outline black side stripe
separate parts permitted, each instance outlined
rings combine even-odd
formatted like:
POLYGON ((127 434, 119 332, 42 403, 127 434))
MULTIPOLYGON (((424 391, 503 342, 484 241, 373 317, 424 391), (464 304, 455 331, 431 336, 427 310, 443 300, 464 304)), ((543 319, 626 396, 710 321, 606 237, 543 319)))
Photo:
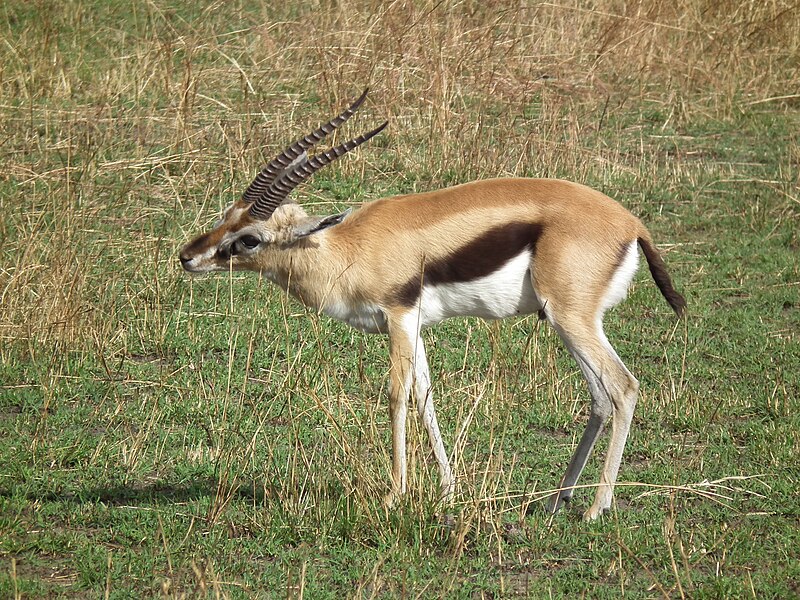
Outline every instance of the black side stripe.
POLYGON ((535 252, 536 245, 542 233, 542 224, 518 222, 496 227, 463 246, 444 258, 428 262, 420 266, 420 272, 404 284, 393 289, 390 298, 391 303, 409 307, 414 305, 419 297, 423 286, 432 286, 450 283, 468 282, 487 276, 501 268, 510 260, 525 251, 535 252))

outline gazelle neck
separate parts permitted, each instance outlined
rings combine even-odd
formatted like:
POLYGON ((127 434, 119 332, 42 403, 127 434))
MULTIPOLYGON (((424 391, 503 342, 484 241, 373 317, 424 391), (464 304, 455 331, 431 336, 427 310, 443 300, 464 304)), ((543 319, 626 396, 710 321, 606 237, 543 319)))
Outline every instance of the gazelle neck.
POLYGON ((306 306, 368 333, 381 333, 386 331, 386 316, 380 307, 364 298, 356 284, 357 278, 353 248, 349 252, 338 246, 330 232, 324 231, 289 247, 276 250, 277 255, 273 269, 262 271, 264 275, 306 306))

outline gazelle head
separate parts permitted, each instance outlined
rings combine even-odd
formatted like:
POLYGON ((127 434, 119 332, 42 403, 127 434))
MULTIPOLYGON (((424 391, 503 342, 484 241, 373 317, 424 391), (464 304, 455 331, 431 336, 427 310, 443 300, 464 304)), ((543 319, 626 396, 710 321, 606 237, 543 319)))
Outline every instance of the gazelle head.
POLYGON ((248 187, 241 198, 226 208, 221 218, 210 231, 201 234, 180 250, 180 262, 185 270, 197 273, 225 270, 263 270, 264 261, 258 258, 266 251, 290 245, 316 232, 340 222, 347 213, 322 217, 308 216, 302 208, 295 204, 286 202, 291 191, 304 180, 321 168, 380 133, 387 126, 388 121, 368 132, 310 158, 306 152, 350 118, 366 99, 367 89, 355 102, 340 114, 309 134, 290 145, 265 166, 248 187))

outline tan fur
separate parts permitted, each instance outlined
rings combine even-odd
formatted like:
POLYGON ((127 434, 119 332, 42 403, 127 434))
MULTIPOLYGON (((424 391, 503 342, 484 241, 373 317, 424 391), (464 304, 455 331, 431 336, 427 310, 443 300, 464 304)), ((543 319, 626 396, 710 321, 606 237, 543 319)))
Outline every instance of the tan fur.
POLYGON ((551 294, 584 295, 584 285, 577 286, 568 281, 569 289, 561 290, 565 274, 571 272, 585 275, 586 262, 597 264, 598 273, 591 273, 593 280, 602 288, 602 281, 608 277, 608 270, 601 266, 613 264, 618 244, 635 239, 643 228, 637 219, 617 203, 589 188, 564 181, 542 180, 488 180, 460 186, 436 192, 385 199, 368 204, 341 225, 331 231, 330 238, 345 249, 352 243, 359 249, 353 251, 353 262, 362 267, 356 275, 372 300, 381 301, 386 287, 404 282, 416 273, 423 258, 428 262, 451 253, 493 226, 514 221, 529 221, 542 223, 544 234, 538 242, 534 261, 539 286, 551 294), (585 255, 588 250, 592 255, 587 262, 585 255))
MULTIPOLYGON (((418 307, 409 305, 398 290, 408 289, 430 268, 444 264, 496 228, 518 223, 535 225, 541 233, 535 241, 530 267, 534 290, 542 311, 564 339, 583 371, 593 396, 592 417, 563 481, 564 490, 556 494, 553 509, 572 496, 572 489, 606 418, 613 413, 612 440, 595 503, 585 516, 595 518, 610 507, 611 495, 639 385, 615 354, 599 328, 610 282, 628 248, 639 239, 651 240, 642 223, 616 202, 596 190, 568 181, 540 179, 498 179, 471 183, 434 192, 383 199, 368 203, 337 225, 297 240, 295 230, 311 218, 296 204, 284 204, 266 221, 252 221, 243 203, 229 211, 223 224, 183 248, 182 257, 186 270, 250 270, 262 273, 308 305, 341 318, 342 307, 362 307, 368 315, 347 321, 368 331, 388 331, 391 339, 390 412, 393 424, 392 499, 405 491, 405 427, 406 401, 412 386, 409 378, 427 377, 427 365, 419 366, 425 357, 414 349, 422 341, 409 323, 418 307), (266 241, 254 252, 231 257, 213 256, 214 247, 245 231, 258 233, 266 241), (374 328, 368 322, 375 309, 374 328)), ((417 397, 418 409, 424 416, 441 467, 444 495, 452 494, 453 484, 436 423, 431 399, 417 397)), ((420 388, 417 396, 431 393, 420 388)))
MULTIPOLYGON (((513 221, 541 222, 544 232, 537 245, 534 267, 538 286, 545 296, 573 303, 580 299, 582 312, 593 313, 621 243, 634 240, 646 231, 639 221, 618 203, 590 188, 562 180, 496 179, 476 182, 428 193, 394 197, 368 203, 338 226, 314 237, 314 243, 301 242, 297 248, 283 247, 267 250, 249 260, 233 259, 233 269, 240 270, 287 272, 292 264, 297 290, 308 288, 302 298, 312 298, 322 282, 336 281, 334 288, 327 291, 345 300, 385 302, 385 291, 394 285, 400 285, 415 274, 423 262, 446 256, 491 227, 513 221), (314 259, 321 252, 327 252, 325 262, 314 259), (568 276, 573 273, 581 276, 579 283, 568 276)), ((292 241, 290 226, 308 217, 302 208, 292 203, 282 205, 267 222, 255 222, 255 226, 270 234, 279 247, 292 241)), ((222 225, 220 229, 234 230, 253 223, 245 212, 234 222, 222 225)), ((227 270, 230 266, 227 260, 214 262, 215 270, 227 270)), ((219 242, 216 229, 208 238, 209 245, 219 242)))

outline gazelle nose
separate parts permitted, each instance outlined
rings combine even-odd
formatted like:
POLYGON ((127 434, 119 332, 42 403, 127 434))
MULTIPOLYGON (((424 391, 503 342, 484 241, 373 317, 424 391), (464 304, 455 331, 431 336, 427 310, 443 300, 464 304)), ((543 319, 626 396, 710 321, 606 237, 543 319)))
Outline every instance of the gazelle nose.
POLYGON ((182 267, 186 268, 188 264, 192 261, 192 258, 181 254, 179 257, 182 267))

